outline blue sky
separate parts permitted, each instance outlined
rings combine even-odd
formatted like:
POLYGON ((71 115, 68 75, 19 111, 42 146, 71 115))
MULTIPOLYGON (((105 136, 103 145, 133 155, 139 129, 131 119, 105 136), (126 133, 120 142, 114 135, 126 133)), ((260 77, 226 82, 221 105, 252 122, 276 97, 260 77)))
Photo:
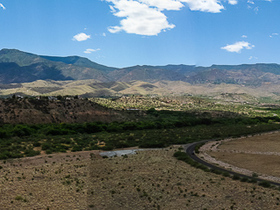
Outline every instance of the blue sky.
POLYGON ((86 57, 93 61, 107 66, 124 67, 135 65, 156 65, 181 64, 207 66, 214 64, 272 63, 280 63, 280 0, 274 0, 23 0, 0 0, 0 49, 5 48, 18 49, 24 51, 42 55, 64 56, 75 55, 86 57))

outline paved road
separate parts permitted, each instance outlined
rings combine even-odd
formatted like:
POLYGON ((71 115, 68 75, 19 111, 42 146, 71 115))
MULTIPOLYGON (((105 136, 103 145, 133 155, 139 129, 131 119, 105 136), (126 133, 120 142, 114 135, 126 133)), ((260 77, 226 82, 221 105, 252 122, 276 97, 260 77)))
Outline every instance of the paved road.
MULTIPOLYGON (((211 141, 216 141, 214 140, 203 140, 205 141, 201 141, 189 144, 184 146, 185 151, 189 156, 191 158, 195 161, 208 167, 208 168, 215 169, 220 170, 218 171, 226 172, 233 175, 237 175, 237 176, 246 178, 251 179, 253 177, 231 171, 223 168, 221 168, 219 167, 210 163, 206 162, 195 155, 195 148, 198 144, 205 143, 211 141)), ((273 182, 271 181, 258 178, 253 178, 257 181, 266 181, 274 185, 280 186, 280 183, 273 182)))

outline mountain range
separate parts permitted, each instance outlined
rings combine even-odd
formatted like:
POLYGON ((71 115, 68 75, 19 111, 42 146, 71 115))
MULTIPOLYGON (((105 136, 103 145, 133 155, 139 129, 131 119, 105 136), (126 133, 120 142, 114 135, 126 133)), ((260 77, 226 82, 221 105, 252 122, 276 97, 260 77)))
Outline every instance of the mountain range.
POLYGON ((89 59, 77 56, 59 57, 38 55, 24 52, 14 49, 2 49, 0 52, 0 96, 7 96, 15 94, 22 95, 80 95, 86 97, 115 96, 134 94, 138 94, 145 95, 149 94, 156 95, 207 95, 212 97, 225 98, 223 93, 246 94, 258 98, 262 97, 271 98, 274 100, 280 100, 280 65, 276 64, 262 64, 222 65, 213 65, 209 67, 203 67, 191 65, 141 66, 135 66, 123 68, 108 67, 91 61, 89 59))
POLYGON ((202 67, 191 65, 177 65, 155 66, 135 66, 124 68, 119 68, 109 67, 90 61, 89 59, 77 56, 59 57, 38 55, 20 51, 15 49, 2 49, 0 52, 0 84, 32 82, 38 80, 53 80, 57 81, 93 79, 102 82, 128 82, 136 80, 146 82, 171 81, 181 81, 193 84, 204 84, 208 83, 215 84, 236 84, 248 86, 259 86, 266 83, 280 84, 280 65, 276 64, 253 64, 231 65, 213 65, 209 67, 202 67))

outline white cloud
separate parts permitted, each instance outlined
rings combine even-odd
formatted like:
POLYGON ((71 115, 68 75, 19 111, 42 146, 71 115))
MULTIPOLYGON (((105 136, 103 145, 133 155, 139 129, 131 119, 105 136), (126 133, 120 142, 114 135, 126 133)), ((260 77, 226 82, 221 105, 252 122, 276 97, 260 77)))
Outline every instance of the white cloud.
MULTIPOLYGON (((219 13, 224 8, 220 0, 104 0, 111 3, 110 8, 112 13, 117 17, 122 18, 119 25, 115 26, 108 27, 109 32, 114 33, 123 31, 134 34, 151 36, 153 35, 157 35, 161 32, 175 27, 175 25, 168 22, 167 18, 163 11, 168 10, 180 10, 186 5, 184 4, 188 5, 190 10, 215 13, 219 13)), ((238 0, 226 0, 231 4, 236 4, 238 0)))
POLYGON ((106 33, 102 33, 102 36, 106 37, 106 33))
MULTIPOLYGON (((109 5, 110 8, 113 13, 117 12, 113 6, 111 5, 109 5)), ((111 2, 109 0, 106 1, 111 2)))
MULTIPOLYGON (((248 9, 252 9, 257 15, 260 9, 260 7, 259 6, 255 6, 255 0, 247 0, 247 7, 248 9)), ((262 0, 258 1, 257 2, 256 0, 257 4, 261 1, 264 1, 271 2, 274 0, 262 0)))
POLYGON ((250 55, 249 60, 256 59, 257 61, 258 57, 252 56, 251 56, 250 55))
MULTIPOLYGON (((168 23, 167 18, 159 9, 152 7, 148 6, 147 4, 141 3, 137 1, 125 0, 106 0, 114 4, 114 10, 112 10, 113 14, 118 17, 125 18, 120 21, 120 26, 112 26, 108 28, 109 32, 116 33, 122 31, 129 33, 141 35, 146 35, 150 36, 159 34, 162 30, 171 29, 176 26, 168 23)), ((155 1, 151 2, 155 4, 155 1)))
POLYGON ((259 7, 255 7, 254 10, 256 14, 258 13, 259 9, 259 7))
POLYGON ((234 5, 238 4, 238 1, 236 0, 228 0, 228 3, 232 5, 234 5))
POLYGON ((0 2, 0 7, 5 10, 6 9, 4 5, 1 3, 0 2))
MULTIPOLYGON (((150 36, 157 35, 163 31, 174 28, 176 25, 169 23, 166 16, 163 12, 166 10, 179 10, 187 5, 191 11, 196 11, 214 13, 219 13, 226 8, 223 7, 224 2, 228 2, 228 4, 234 5, 238 4, 238 0, 103 0, 110 3, 109 7, 110 7, 112 13, 117 17, 121 18, 120 24, 116 26, 110 26, 108 29, 109 32, 114 33, 124 31, 127 33, 150 36)), ((259 7, 250 6, 255 4, 254 0, 247 0, 248 8, 253 9, 255 13, 258 13, 259 7)), ((273 0, 264 0, 270 2, 273 0)))
POLYGON ((242 38, 247 38, 247 35, 242 35, 242 38))
POLYGON ((220 0, 179 0, 182 2, 186 2, 191 10, 196 11, 209 12, 213 13, 217 13, 222 12, 220 11, 224 9, 224 7, 221 3, 220 0))
POLYGON ((185 6, 178 0, 138 0, 138 1, 147 5, 150 6, 158 8, 160 11, 165 10, 180 10, 180 9, 185 6))
POLYGON ((280 34, 276 33, 272 33, 272 34, 268 36, 271 38, 275 36, 278 36, 280 34))
POLYGON ((83 52, 87 54, 92 54, 90 53, 95 52, 101 50, 99 48, 97 49, 87 49, 83 52))
POLYGON ((84 33, 80 33, 76 35, 73 37, 74 42, 75 41, 84 41, 90 38, 91 36, 84 33))
POLYGON ((225 47, 221 47, 221 49, 227 50, 229 52, 233 52, 240 53, 242 49, 252 49, 254 46, 255 48, 255 46, 247 42, 243 41, 238 41, 240 42, 237 42, 231 45, 226 45, 225 47))
MULTIPOLYGON (((112 13, 117 17, 121 18, 120 24, 116 26, 112 26, 108 28, 108 32, 115 33, 123 31, 134 34, 151 36, 153 35, 157 35, 161 32, 175 27, 175 25, 168 22, 166 15, 163 12, 166 10, 181 10, 184 6, 188 6, 191 11, 196 11, 214 13, 219 13, 225 9, 223 5, 226 1, 229 4, 234 5, 238 4, 239 0, 102 0, 110 3, 109 7, 110 7, 112 13)), ((255 4, 254 0, 247 0, 248 8, 253 9, 257 14, 259 10, 259 7, 251 6, 255 4)), ((264 0, 267 1, 272 2, 272 0, 264 0)))

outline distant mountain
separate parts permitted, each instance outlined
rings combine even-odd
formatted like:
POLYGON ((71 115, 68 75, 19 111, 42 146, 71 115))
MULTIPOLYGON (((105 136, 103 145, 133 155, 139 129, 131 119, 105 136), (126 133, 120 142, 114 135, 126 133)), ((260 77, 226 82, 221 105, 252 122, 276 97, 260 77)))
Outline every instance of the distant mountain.
POLYGON ((183 74, 181 75, 187 76, 191 75, 199 71, 199 69, 194 65, 186 65, 180 64, 182 65, 172 65, 160 66, 156 66, 157 68, 166 70, 170 71, 175 72, 178 74, 183 74))
POLYGON ((15 63, 0 63, 0 82, 4 84, 13 83, 19 83, 35 81, 39 79, 44 80, 73 80, 71 79, 73 78, 64 76, 61 71, 60 71, 54 67, 48 66, 43 63, 36 64, 32 64, 28 66, 22 66, 22 67, 15 63))
POLYGON ((110 72, 108 74, 111 79, 116 81, 127 82, 135 80, 138 80, 148 82, 152 82, 159 81, 163 80, 174 81, 186 80, 186 76, 183 74, 179 72, 159 67, 152 66, 148 66, 144 65, 146 66, 135 66, 121 69, 110 72))
POLYGON ((177 65, 155 66, 135 66, 124 68, 120 68, 109 67, 90 61, 89 59, 77 56, 60 57, 54 56, 45 56, 28 53, 13 49, 2 49, 0 52, 0 84, 32 82, 38 80, 53 80, 57 81, 74 80, 84 80, 91 79, 96 80, 100 83, 121 82, 141 81, 145 82, 154 83, 160 81, 180 81, 192 84, 234 84, 248 86, 259 86, 265 84, 280 84, 280 65, 276 64, 264 64, 260 63, 256 64, 228 65, 213 65, 209 67, 202 67, 191 65, 177 65))
POLYGON ((62 62, 66 64, 69 64, 82 67, 92 68, 106 72, 108 72, 116 70, 118 68, 104 66, 94 62, 90 61, 89 59, 77 56, 60 57, 48 56, 39 56, 42 58, 52 61, 58 62, 62 62))
POLYGON ((271 73, 278 75, 280 75, 280 65, 278 64, 272 64, 259 63, 255 64, 251 64, 233 65, 213 65, 209 68, 214 69, 216 69, 232 71, 233 71, 252 70, 271 73))
POLYGON ((194 75, 188 76, 186 81, 192 84, 203 84, 208 83, 215 84, 219 84, 223 83, 228 84, 238 84, 248 86, 259 86, 266 83, 280 84, 280 65, 276 64, 245 64, 241 65, 232 66, 228 65, 213 65, 210 67, 197 67, 198 71, 194 75))
POLYGON ((12 49, 2 49, 0 52, 0 82, 5 84, 13 82, 30 82, 38 80, 45 80, 49 79, 54 80, 75 80, 92 79, 96 79, 104 82, 110 80, 104 72, 106 71, 113 70, 112 68, 103 66, 90 61, 85 58, 81 58, 76 56, 72 57, 58 57, 42 56, 24 52, 18 50, 12 49), (94 66, 97 68, 90 67, 88 66, 94 66))
POLYGON ((27 66, 31 65, 35 63, 43 63, 45 60, 39 56, 34 54, 24 52, 14 49, 3 49, 1 50, 0 51, 0 63, 14 63, 21 67, 23 66, 27 66))

